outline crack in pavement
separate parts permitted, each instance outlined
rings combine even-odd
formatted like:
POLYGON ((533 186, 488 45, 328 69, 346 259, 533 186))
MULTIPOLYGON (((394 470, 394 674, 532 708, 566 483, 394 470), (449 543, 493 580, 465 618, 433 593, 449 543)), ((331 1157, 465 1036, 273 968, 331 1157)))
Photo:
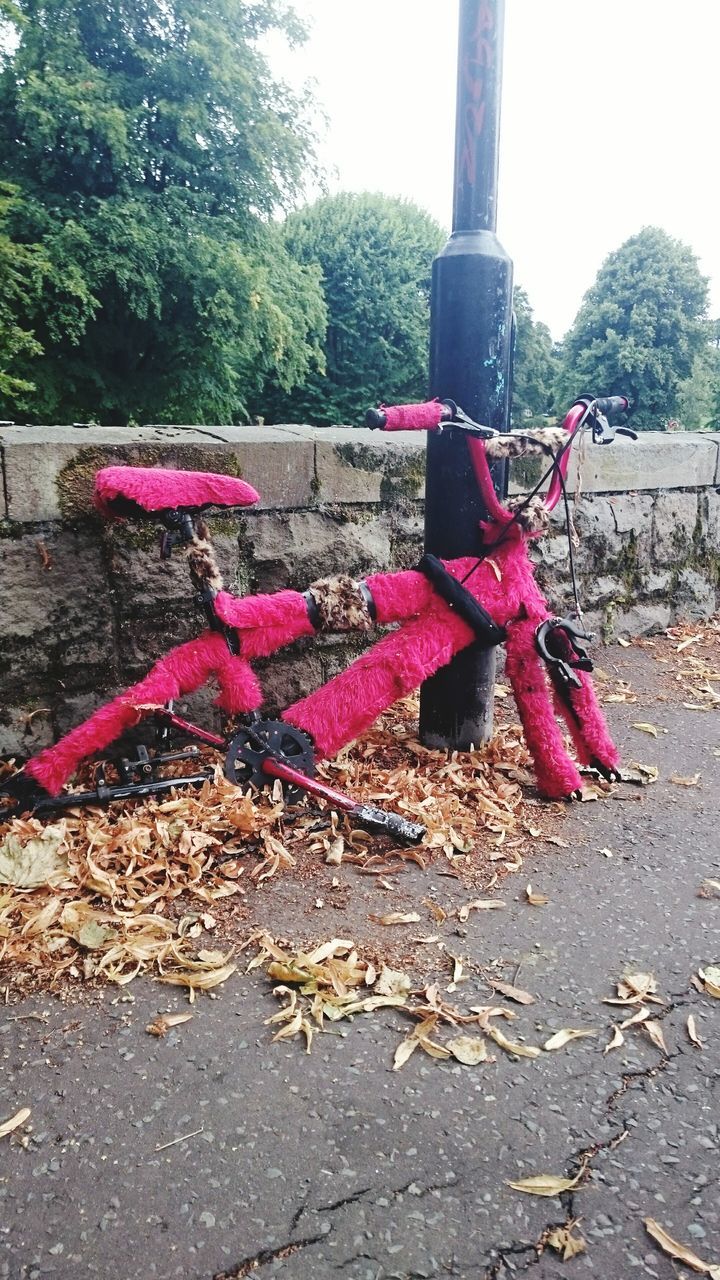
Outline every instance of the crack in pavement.
MULTIPOLYGON (((525 1270, 538 1263, 547 1245, 547 1239, 551 1231, 557 1227, 566 1228, 578 1218, 575 1209, 575 1188, 560 1194, 559 1198, 565 1211, 565 1219, 561 1222, 551 1222, 546 1225, 536 1241, 528 1243, 519 1242, 505 1246, 498 1246, 494 1251, 499 1255, 486 1271, 483 1280, 502 1280, 502 1272, 507 1269, 514 1273, 525 1270), (519 1269, 506 1259, 530 1255, 519 1269)), ((624 1073, 621 1077, 622 1084, 606 1098, 605 1109, 609 1113, 620 1098, 639 1082, 645 1083, 652 1080, 666 1069, 670 1062, 683 1056, 682 1050, 670 1054, 665 1054, 660 1061, 641 1071, 624 1073)), ((608 1139, 590 1145, 573 1154, 568 1163, 570 1168, 579 1164, 579 1174, 585 1174, 594 1158, 602 1151, 615 1149, 630 1136, 629 1122, 635 1117, 629 1115, 620 1122, 622 1128, 608 1139)), ((663 1011, 662 1017, 669 1013, 677 1006, 675 1002, 663 1011)), ((685 1003, 681 999, 677 1004, 685 1003)))
POLYGON ((363 1188, 352 1194, 326 1205, 312 1206, 306 1201, 297 1209, 291 1221, 291 1228, 295 1228, 303 1214, 307 1211, 317 1214, 328 1213, 335 1211, 345 1206, 359 1201, 364 1197, 374 1192, 395 1199, 409 1191, 415 1198, 421 1199, 435 1191, 445 1189, 457 1185, 458 1180, 455 1176, 450 1179, 436 1184, 429 1184, 424 1186, 415 1179, 395 1189, 378 1188, 371 1186, 363 1188))
MULTIPOLYGON (((549 1233, 557 1228, 567 1228, 579 1218, 575 1208, 575 1187, 567 1191, 560 1193, 558 1197, 565 1211, 564 1220, 548 1222, 536 1240, 528 1243, 520 1242, 505 1246, 497 1246, 498 1257, 485 1272, 484 1280, 502 1280, 502 1269, 507 1268, 513 1272, 524 1271, 538 1263, 546 1247, 549 1233), (506 1262, 509 1257, 529 1255, 520 1268, 514 1267, 506 1262)), ((584 1182, 592 1161, 602 1151, 615 1149, 630 1136, 630 1130, 627 1126, 627 1121, 622 1121, 623 1127, 617 1132, 605 1140, 592 1143, 573 1154, 568 1163, 570 1167, 579 1166, 576 1176, 584 1182)), ((610 1105, 614 1094, 605 1102, 606 1110, 610 1105)))
POLYGON ((245 1258, 229 1270, 214 1273, 211 1280, 241 1280, 268 1263, 287 1258, 307 1247, 324 1240, 328 1233, 323 1231, 320 1234, 295 1241, 291 1241, 274 1249, 262 1249, 254 1255, 245 1258))

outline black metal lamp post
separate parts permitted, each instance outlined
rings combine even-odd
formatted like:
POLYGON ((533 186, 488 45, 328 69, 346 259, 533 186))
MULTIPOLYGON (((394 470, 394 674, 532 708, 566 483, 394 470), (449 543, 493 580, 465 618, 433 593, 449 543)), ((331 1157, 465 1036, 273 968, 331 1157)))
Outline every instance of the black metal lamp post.
MULTIPOLYGON (((460 0, 453 227, 450 239, 434 262, 431 308, 430 395, 454 400, 477 421, 503 431, 508 430, 512 355, 512 263, 495 236, 504 0, 460 0)), ((431 746, 465 749, 488 739, 492 731, 495 652, 473 644, 422 686, 420 728, 422 741, 431 746)), ((480 545, 478 524, 486 514, 477 489, 465 440, 449 432, 429 438, 427 451, 425 549, 445 559, 476 553, 480 545)))

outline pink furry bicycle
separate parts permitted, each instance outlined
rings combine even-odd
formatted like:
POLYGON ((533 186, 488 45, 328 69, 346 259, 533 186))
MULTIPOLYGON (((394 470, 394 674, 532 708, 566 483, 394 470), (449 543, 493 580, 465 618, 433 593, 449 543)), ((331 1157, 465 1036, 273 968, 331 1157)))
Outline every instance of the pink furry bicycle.
POLYGON ((157 794, 182 785, 201 785, 213 772, 205 768, 185 776, 162 776, 163 766, 196 756, 198 748, 172 749, 173 732, 225 751, 225 775, 238 785, 259 787, 279 777, 291 801, 303 790, 352 815, 354 822, 409 842, 422 839, 424 828, 396 814, 358 803, 313 777, 315 758, 329 758, 371 725, 383 710, 411 692, 468 644, 507 645, 507 668, 542 795, 567 799, 581 794, 581 767, 611 779, 617 776, 618 757, 587 673, 593 668, 584 643, 590 639, 578 622, 553 615, 535 582, 527 544, 547 530, 550 512, 563 496, 571 446, 587 430, 595 443, 610 444, 615 434, 608 417, 629 408, 625 397, 577 399, 558 428, 502 434, 472 421, 451 400, 370 410, 366 424, 386 430, 450 430, 464 433, 487 514, 478 554, 445 562, 425 553, 416 569, 372 575, 360 582, 343 575, 314 582, 305 593, 288 590, 239 598, 224 590, 204 516, 209 509, 243 507, 258 501, 257 491, 240 479, 216 474, 114 466, 96 473, 96 505, 107 518, 154 520, 164 528, 162 555, 169 555, 175 545, 184 548, 197 602, 208 624, 198 638, 172 649, 145 678, 102 707, 4 783, 5 815, 29 810, 41 814, 72 807, 157 794), (394 628, 339 675, 271 720, 261 718, 262 691, 250 663, 304 636, 396 624, 394 628), (80 762, 103 750, 150 714, 157 723, 156 743, 114 763, 117 780, 109 784, 101 765, 92 791, 62 792, 80 762), (501 503, 493 486, 488 461, 534 454, 550 458, 548 470, 530 494, 501 503), (220 689, 215 703, 232 718, 245 717, 227 737, 212 733, 175 715, 173 703, 213 678, 220 689), (578 760, 569 757, 556 714, 567 724, 578 760))

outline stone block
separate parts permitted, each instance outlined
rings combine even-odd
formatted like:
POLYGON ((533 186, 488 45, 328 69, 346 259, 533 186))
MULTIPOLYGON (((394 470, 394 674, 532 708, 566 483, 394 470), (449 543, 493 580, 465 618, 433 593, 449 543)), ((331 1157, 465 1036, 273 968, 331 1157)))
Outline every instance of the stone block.
POLYGON ((30 522, 73 519, 95 513, 92 496, 95 471, 109 465, 155 466, 181 470, 199 470, 242 475, 260 492, 264 507, 291 507, 311 504, 315 495, 315 448, 312 429, 246 428, 193 428, 160 426, 136 428, 13 427, 0 429, 7 499, 7 517, 13 521, 30 522))
POLYGON ((580 501, 576 504, 573 513, 573 519, 576 529, 581 541, 587 539, 592 541, 593 545, 602 547, 613 538, 616 532, 615 519, 611 502, 605 497, 592 496, 584 494, 580 501))
POLYGON ((698 516, 698 495, 694 493, 660 492, 656 498, 653 517, 653 554, 656 565, 669 566, 684 562, 694 551, 693 539, 698 516))
POLYGON ((651 533, 653 505, 653 497, 649 494, 641 493, 616 494, 608 499, 615 523, 615 528, 618 534, 634 533, 638 539, 651 533))
POLYGON ((686 620, 692 622, 704 620, 712 616, 717 608, 717 588, 706 576, 694 569, 687 568, 680 571, 673 595, 672 604, 675 617, 679 620, 686 620))
POLYGON ((608 575, 590 576, 583 584, 582 599, 590 608, 597 608, 603 606, 618 598, 623 592, 624 588, 616 576, 608 575))
POLYGON ((620 635, 629 637, 654 634, 663 631, 670 625, 672 618, 672 610, 669 602, 661 602, 655 603, 636 604, 624 609, 619 609, 615 612, 612 622, 612 633, 614 637, 620 635))
POLYGON ((388 525, 375 519, 371 513, 361 512, 352 515, 346 511, 338 511, 282 513, 278 515, 260 513, 248 519, 248 537, 252 550, 253 589, 262 592, 278 590, 287 587, 303 590, 315 579, 341 573, 360 576, 389 568, 391 551, 388 525))
POLYGON ((639 594, 643 597, 669 597, 672 589, 672 575, 670 571, 661 571, 659 572, 642 572, 640 581, 639 594))
POLYGON ((15 757, 19 760, 25 760, 53 742, 53 733, 51 708, 42 705, 32 706, 32 699, 19 706, 0 705, 0 758, 15 757))
MULTIPOLYGON (((116 523, 102 530, 110 579, 122 610, 155 609, 159 604, 172 603, 180 606, 184 601, 191 612, 193 590, 185 553, 181 547, 175 547, 167 560, 160 559, 158 532, 154 527, 116 523)), ((228 590, 235 590, 243 578, 240 562, 240 533, 216 533, 211 526, 211 538, 224 584, 228 590)))
POLYGON ((319 502, 340 503, 373 503, 385 498, 390 502, 399 494, 415 499, 424 497, 425 459, 425 440, 421 433, 399 432, 386 436, 366 429, 330 428, 318 433, 316 447, 317 498, 319 502))
POLYGON ((154 609, 119 605, 117 612, 118 621, 117 636, 122 675, 126 685, 134 684, 145 676, 153 664, 166 655, 173 647, 195 638, 202 631, 205 624, 202 615, 191 603, 174 602, 154 609))
POLYGON ((1 668, 3 684, 7 678, 10 688, 24 682, 29 693, 38 686, 48 688, 47 679, 63 680, 73 672, 88 672, 91 668, 113 666, 115 659, 112 609, 101 551, 96 540, 85 531, 62 529, 58 526, 44 532, 42 537, 33 534, 0 539, 0 579, 3 584, 3 607, 0 611, 0 635, 10 671, 1 668))
POLYGON ((390 557, 390 570, 402 570, 411 568, 415 565, 422 554, 424 539, 424 512, 421 504, 406 503, 402 505, 394 505, 381 517, 381 524, 387 524, 391 548, 390 557))
POLYGON ((715 555, 720 554, 720 493, 715 489, 711 488, 702 493, 699 500, 699 508, 701 520, 703 545, 706 550, 715 555))
POLYGON ((642 432, 635 443, 619 436, 611 446, 600 447, 587 443, 584 456, 579 463, 577 449, 572 451, 568 477, 568 493, 574 493, 577 481, 578 465, 581 469, 581 488, 584 493, 623 493, 635 490, 690 488, 714 483, 717 467, 717 444, 703 433, 642 432))

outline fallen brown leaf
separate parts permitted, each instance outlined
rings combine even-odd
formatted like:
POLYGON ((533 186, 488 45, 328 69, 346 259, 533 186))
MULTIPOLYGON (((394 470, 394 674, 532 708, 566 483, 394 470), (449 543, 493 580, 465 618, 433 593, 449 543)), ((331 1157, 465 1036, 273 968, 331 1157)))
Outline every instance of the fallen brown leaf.
POLYGON ((559 1049, 576 1039, 588 1037, 595 1037, 598 1033, 594 1030, 589 1030, 563 1028, 552 1035, 543 1045, 544 1051, 551 1051, 559 1049))
POLYGON ((152 1022, 145 1027, 146 1032, 157 1037, 164 1037, 169 1029, 192 1019, 193 1015, 189 1013, 176 1013, 178 1014, 160 1015, 152 1022))
POLYGON ((562 1256, 563 1262, 586 1250, 586 1243, 582 1237, 572 1235, 575 1222, 565 1227, 557 1227, 552 1230, 547 1237, 547 1243, 562 1256))
POLYGON ((667 1254, 688 1266, 696 1272, 708 1275, 714 1280, 720 1280, 720 1264, 712 1264, 704 1261, 690 1249, 677 1241, 655 1220, 651 1218, 644 1218, 643 1223, 647 1232, 660 1246, 667 1254))
POLYGON ((490 983, 494 989, 507 998, 524 1005, 535 1004, 535 997, 523 990, 516 987, 511 984, 492 978, 490 983))
POLYGON ((624 1038, 620 1029, 618 1026, 613 1026, 612 1030, 613 1032, 612 1038, 604 1048, 603 1053, 605 1054, 614 1049, 620 1047, 624 1044, 624 1038))
POLYGON ((651 1020, 647 1020, 642 1023, 642 1029, 647 1033, 653 1044, 663 1052, 667 1056, 668 1051, 661 1026, 657 1021, 651 1020))
POLYGON ((392 912, 381 916, 371 915, 369 918, 375 922, 387 926, 400 924, 419 923, 422 917, 416 912, 392 912))
POLYGON ((692 1014, 688 1016, 686 1027, 687 1025, 687 1033, 690 1040, 697 1048, 702 1049, 703 1047, 703 1042, 697 1034, 694 1017, 692 1014))
POLYGON ((0 1123, 0 1138, 8 1135, 27 1121, 31 1113, 31 1109, 25 1106, 3 1123, 0 1123))
POLYGON ((516 1190, 529 1194, 544 1197, 554 1197, 572 1189, 577 1185, 584 1173, 584 1169, 573 1178, 568 1178, 547 1174, 534 1175, 518 1181, 507 1181, 506 1185, 516 1190))
POLYGON ((633 722, 632 726, 638 730, 657 738, 658 734, 658 730, 655 724, 643 722, 633 722))

